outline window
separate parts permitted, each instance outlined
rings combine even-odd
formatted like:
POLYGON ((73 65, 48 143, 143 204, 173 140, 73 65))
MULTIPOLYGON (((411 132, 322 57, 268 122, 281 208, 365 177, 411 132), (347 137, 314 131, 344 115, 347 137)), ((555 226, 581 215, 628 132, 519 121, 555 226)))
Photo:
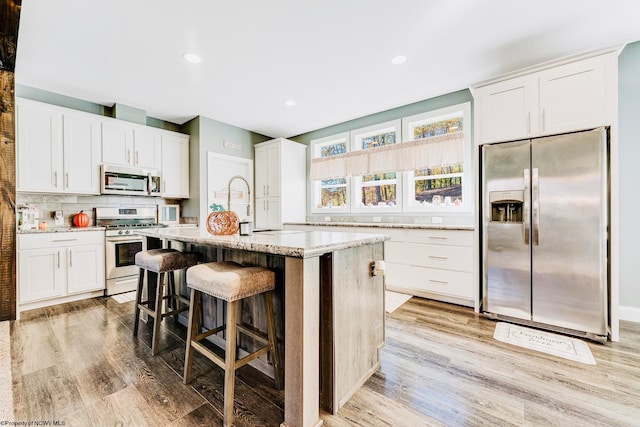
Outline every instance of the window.
MULTIPOLYGON (((375 209, 384 209, 384 212, 397 211, 401 209, 399 186, 399 179, 400 173, 396 171, 386 172, 353 177, 354 211, 371 211, 375 209)), ((351 136, 352 150, 364 150, 400 142, 401 120, 396 120, 352 131, 351 136)))
MULTIPOLYGON (((313 181, 312 208, 312 212, 325 212, 329 210, 333 212, 347 211, 349 207, 348 179, 344 177, 313 181)), ((312 155, 314 158, 331 156, 348 152, 349 144, 349 132, 331 136, 311 141, 312 155)))
POLYGON ((409 117, 403 119, 403 140, 406 141, 443 135, 458 132, 466 131, 464 135, 464 160, 457 164, 436 167, 405 172, 405 211, 470 211, 472 206, 471 181, 471 152, 470 129, 465 129, 465 124, 470 124, 470 104, 466 103, 409 117))

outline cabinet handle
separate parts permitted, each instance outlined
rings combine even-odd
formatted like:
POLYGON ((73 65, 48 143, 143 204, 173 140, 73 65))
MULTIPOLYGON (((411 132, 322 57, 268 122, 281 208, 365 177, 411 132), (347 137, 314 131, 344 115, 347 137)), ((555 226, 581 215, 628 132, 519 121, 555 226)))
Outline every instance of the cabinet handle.
POLYGON ((430 236, 427 238, 435 240, 447 240, 448 238, 449 237, 434 236, 430 236))
POLYGON ((69 174, 67 171, 65 174, 65 188, 68 188, 69 186, 69 174))
POLYGON ((57 254, 57 268, 60 269, 60 251, 58 251, 57 254))
POLYGON ((528 119, 527 117, 528 123, 528 129, 527 133, 530 134, 531 132, 531 113, 529 110, 528 115, 528 119))
POLYGON ((57 171, 54 171, 53 174, 54 186, 58 187, 57 186, 57 171))
POLYGON ((440 284, 445 284, 445 285, 449 283, 446 281, 435 280, 433 279, 429 279, 429 282, 440 284))
POLYGON ((447 260, 448 258, 449 257, 439 256, 434 256, 430 255, 427 257, 434 259, 443 260, 447 260))
POLYGON ((166 193, 167 189, 166 191, 166 180, 163 180, 163 191, 161 192, 166 193))
POLYGON ((75 241, 78 239, 74 238, 70 238, 72 239, 58 239, 52 241, 54 242, 62 242, 75 241))
POLYGON ((266 196, 267 194, 266 185, 263 185, 263 196, 266 196))
POLYGON ((131 149, 127 150, 127 163, 131 163, 131 150, 129 150, 131 149))
POLYGON ((72 250, 68 250, 69 264, 70 269, 72 266, 72 250))
POLYGON ((542 128, 542 132, 544 132, 546 131, 545 118, 545 110, 543 107, 541 115, 542 128))
POLYGON ((136 149, 135 156, 135 163, 137 166, 139 162, 138 158, 139 160, 139 153, 136 149))

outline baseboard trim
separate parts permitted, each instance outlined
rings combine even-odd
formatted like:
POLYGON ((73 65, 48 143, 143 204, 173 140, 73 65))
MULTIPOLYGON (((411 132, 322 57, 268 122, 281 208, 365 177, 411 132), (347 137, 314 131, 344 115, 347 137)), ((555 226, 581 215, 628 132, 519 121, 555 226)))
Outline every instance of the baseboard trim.
POLYGON ((635 307, 623 306, 619 305, 618 308, 619 320, 629 321, 637 323, 640 323, 640 308, 635 307))

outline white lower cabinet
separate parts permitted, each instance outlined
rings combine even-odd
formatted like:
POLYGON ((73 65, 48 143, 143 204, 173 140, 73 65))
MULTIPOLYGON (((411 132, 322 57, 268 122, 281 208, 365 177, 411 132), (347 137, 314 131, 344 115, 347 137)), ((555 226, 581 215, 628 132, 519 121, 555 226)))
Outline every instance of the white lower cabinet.
POLYGON ((284 226, 289 230, 313 230, 355 232, 389 235, 391 239, 384 242, 384 258, 386 267, 385 278, 385 289, 441 301, 474 307, 477 298, 475 291, 478 281, 474 272, 474 234, 473 230, 408 228, 398 228, 322 225, 313 226, 296 224, 284 226))
POLYGON ((25 234, 17 236, 18 269, 17 273, 18 291, 18 311, 47 306, 103 294, 105 280, 105 262, 104 231, 79 231, 75 232, 45 233, 41 234, 25 234))
POLYGON ((475 295, 474 288, 474 264, 473 231, 463 230, 394 230, 389 241, 385 242, 385 260, 387 268, 385 282, 387 289, 399 291, 433 299, 469 306, 474 306, 475 295))

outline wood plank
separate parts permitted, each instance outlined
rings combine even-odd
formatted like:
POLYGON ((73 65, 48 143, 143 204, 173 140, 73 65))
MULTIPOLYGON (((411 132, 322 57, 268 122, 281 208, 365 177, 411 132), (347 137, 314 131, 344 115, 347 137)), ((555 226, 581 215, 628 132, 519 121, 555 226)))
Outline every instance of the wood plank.
POLYGON ((320 300, 319 265, 319 258, 296 258, 286 257, 285 262, 285 301, 285 391, 296 390, 297 394, 285 392, 285 418, 282 425, 286 427, 309 426, 321 425, 323 421, 319 418, 319 352, 318 345, 320 337, 320 313, 318 301, 320 300))
MULTIPOLYGON (((16 319, 16 221, 15 208, 16 192, 15 187, 16 183, 15 119, 14 75, 12 71, 0 70, 0 83, 2 90, 0 94, 0 199, 0 314, 0 321, 16 319)), ((8 1, 0 2, 6 6, 8 1)))
POLYGON ((14 74, 21 6, 21 0, 0 0, 0 58, 0 83, 1 87, 0 98, 0 321, 16 319, 16 222, 15 211, 16 189, 15 110, 15 91, 14 74))

